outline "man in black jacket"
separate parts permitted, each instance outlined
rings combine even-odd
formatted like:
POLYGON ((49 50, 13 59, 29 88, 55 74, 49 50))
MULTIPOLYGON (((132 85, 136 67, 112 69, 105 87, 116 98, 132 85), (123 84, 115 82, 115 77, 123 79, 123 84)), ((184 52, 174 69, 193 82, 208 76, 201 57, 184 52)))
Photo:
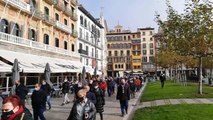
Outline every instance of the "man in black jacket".
POLYGON ((66 104, 70 103, 70 98, 69 100, 68 95, 70 87, 69 82, 68 83, 67 78, 65 78, 64 83, 62 85, 62 92, 64 95, 64 102, 61 104, 62 106, 66 104))
POLYGON ((45 92, 47 96, 46 95, 47 99, 47 103, 49 107, 49 111, 51 108, 51 95, 50 97, 51 91, 51 86, 44 80, 42 80, 42 82, 41 89, 45 92))
POLYGON ((40 90, 41 86, 40 84, 36 84, 35 87, 35 89, 32 94, 31 98, 32 106, 33 110, 34 120, 38 120, 38 116, 41 120, 46 120, 46 119, 43 114, 44 110, 45 112, 46 106, 46 101, 47 99, 46 94, 41 88, 40 90))
POLYGON ((121 81, 121 83, 118 87, 117 94, 117 98, 116 96, 117 100, 120 100, 120 105, 122 114, 122 118, 124 115, 126 110, 126 114, 128 114, 128 100, 130 100, 130 88, 128 84, 128 82, 127 84, 123 78, 121 81))
POLYGON ((24 106, 25 106, 25 102, 27 93, 28 93, 28 89, 23 83, 23 81, 18 80, 14 81, 16 82, 16 87, 15 92, 17 96, 19 96, 23 105, 24 106))

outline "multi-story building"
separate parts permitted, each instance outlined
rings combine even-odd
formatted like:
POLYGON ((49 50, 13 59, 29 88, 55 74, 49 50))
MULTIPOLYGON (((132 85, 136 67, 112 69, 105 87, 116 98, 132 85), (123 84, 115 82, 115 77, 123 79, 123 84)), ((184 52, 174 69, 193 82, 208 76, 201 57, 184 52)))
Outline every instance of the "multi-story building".
POLYGON ((113 76, 121 76, 126 73, 135 72, 154 72, 155 69, 154 64, 154 38, 152 38, 153 32, 154 34, 154 29, 152 28, 139 28, 136 32, 132 32, 129 30, 123 30, 122 26, 119 25, 115 27, 115 30, 110 31, 107 35, 108 56, 108 75, 113 76))
POLYGON ((103 45, 105 40, 104 35, 106 33, 103 33, 104 27, 81 5, 79 5, 78 8, 78 19, 79 17, 78 26, 79 33, 78 40, 78 51, 80 54, 80 60, 85 66, 89 66, 91 68, 96 68, 97 72, 97 74, 102 75, 103 69, 103 50, 104 52, 103 45))
POLYGON ((42 73, 44 68, 43 63, 38 62, 50 62, 51 67, 53 72, 58 72, 60 73, 65 72, 69 69, 70 71, 77 72, 68 65, 64 65, 69 62, 76 61, 76 62, 80 61, 80 56, 77 51, 77 39, 78 35, 77 31, 77 4, 78 4, 77 0, 1 0, 0 3, 0 50, 2 50, 0 53, 0 60, 2 60, 13 63, 12 59, 17 58, 20 60, 20 64, 23 68, 25 73, 29 70, 31 70, 31 73, 42 73), (20 56, 18 56, 22 54, 29 58, 24 59, 20 56), (37 58, 32 61, 26 60, 31 58, 37 58), (48 57, 47 59, 42 59, 41 56, 48 57), (71 60, 66 62, 63 60, 71 60), (2 54, 7 52, 9 54, 2 54), (60 67, 57 69, 55 68, 60 67))
POLYGON ((155 54, 155 41, 153 35, 154 37, 154 28, 140 28, 139 30, 141 35, 142 51, 142 70, 145 72, 155 72, 155 58, 154 60, 155 54))

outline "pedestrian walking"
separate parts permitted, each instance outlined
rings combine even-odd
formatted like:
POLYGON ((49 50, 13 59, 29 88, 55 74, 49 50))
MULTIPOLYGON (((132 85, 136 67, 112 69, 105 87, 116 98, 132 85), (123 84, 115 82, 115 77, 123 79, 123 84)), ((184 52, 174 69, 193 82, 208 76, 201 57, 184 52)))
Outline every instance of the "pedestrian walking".
POLYGON ((69 83, 67 79, 68 78, 65 78, 64 83, 62 85, 62 92, 64 95, 64 100, 62 104, 61 103, 62 106, 66 104, 70 103, 70 98, 69 100, 68 95, 70 87, 69 83))
POLYGON ((2 109, 1 120, 33 120, 32 115, 28 109, 22 105, 22 101, 19 96, 15 95, 12 95, 7 97, 3 100, 2 105, 2 109))
POLYGON ((107 90, 107 85, 106 80, 105 82, 102 78, 101 81, 99 85, 102 90, 104 94, 105 97, 106 88, 107 90))
POLYGON ((47 80, 42 80, 42 82, 41 89, 46 93, 47 97, 47 103, 50 111, 51 107, 51 95, 50 97, 51 91, 51 86, 45 81, 47 80))
POLYGON ((110 78, 107 80, 107 92, 109 97, 111 97, 112 93, 112 86, 113 88, 112 84, 113 86, 112 81, 114 79, 110 78))
POLYGON ((99 86, 98 81, 93 81, 94 89, 92 92, 95 94, 96 98, 96 104, 95 105, 97 113, 101 114, 100 115, 100 119, 103 120, 103 116, 105 101, 104 94, 102 90, 99 86))
POLYGON ((90 87, 88 86, 84 86, 84 90, 85 89, 87 93, 86 92, 86 96, 95 106, 96 102, 96 97, 94 93, 90 91, 90 87))
POLYGON ((96 109, 93 103, 87 98, 86 97, 86 90, 84 89, 82 89, 78 91, 77 95, 77 99, 74 103, 71 111, 68 118, 66 119, 69 120, 95 120, 96 118, 96 109))
POLYGON ((128 100, 130 100, 130 87, 129 86, 123 78, 121 81, 121 83, 118 87, 117 90, 118 88, 117 93, 117 97, 116 95, 117 100, 121 101, 120 102, 120 105, 122 116, 123 117, 126 111, 126 114, 128 114, 128 100))
POLYGON ((164 86, 164 83, 166 79, 165 74, 162 73, 160 76, 161 88, 165 87, 164 86))
POLYGON ((36 84, 35 87, 35 89, 32 94, 31 98, 31 102, 33 110, 33 112, 34 120, 38 120, 38 116, 40 119, 41 120, 45 120, 47 119, 43 116, 45 115, 43 114, 46 109, 46 103, 47 99, 46 92, 41 89, 41 84, 36 84))
POLYGON ((25 101, 27 97, 26 97, 28 93, 28 88, 24 85, 23 81, 18 80, 14 81, 16 82, 15 92, 17 96, 19 96, 21 100, 23 106, 25 106, 25 101))

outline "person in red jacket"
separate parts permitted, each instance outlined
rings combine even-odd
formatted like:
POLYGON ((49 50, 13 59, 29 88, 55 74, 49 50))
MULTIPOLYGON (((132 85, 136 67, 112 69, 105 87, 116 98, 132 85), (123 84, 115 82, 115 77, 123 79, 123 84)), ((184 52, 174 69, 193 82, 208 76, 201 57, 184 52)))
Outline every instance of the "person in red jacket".
POLYGON ((136 85, 137 91, 139 91, 141 86, 141 82, 137 77, 136 80, 136 85))
POLYGON ((99 86, 103 91, 105 97, 105 93, 107 86, 107 84, 105 80, 104 82, 103 78, 99 84, 99 86))

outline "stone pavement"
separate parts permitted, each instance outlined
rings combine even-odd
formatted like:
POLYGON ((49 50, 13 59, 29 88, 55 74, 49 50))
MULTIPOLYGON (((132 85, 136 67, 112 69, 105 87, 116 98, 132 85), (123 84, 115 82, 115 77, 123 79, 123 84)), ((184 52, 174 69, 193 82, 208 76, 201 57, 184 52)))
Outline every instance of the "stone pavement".
POLYGON ((195 98, 191 99, 168 99, 158 100, 146 102, 142 102, 137 108, 153 107, 157 106, 168 105, 184 104, 213 104, 213 98, 195 98))

